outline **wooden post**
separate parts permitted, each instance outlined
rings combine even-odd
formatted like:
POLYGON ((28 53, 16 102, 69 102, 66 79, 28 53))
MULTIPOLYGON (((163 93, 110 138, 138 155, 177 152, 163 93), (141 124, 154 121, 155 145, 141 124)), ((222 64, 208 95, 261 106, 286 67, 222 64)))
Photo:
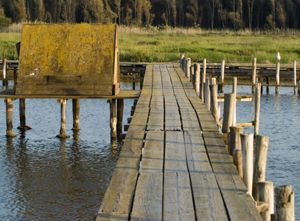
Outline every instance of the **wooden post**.
POLYGON ((279 92, 280 78, 280 62, 278 61, 276 65, 276 80, 275 93, 278 94, 279 92))
POLYGON ((191 65, 190 68, 190 81, 192 84, 195 89, 195 76, 194 69, 194 65, 191 65))
POLYGON ((7 60, 5 59, 3 59, 3 65, 2 76, 2 80, 3 78, 2 83, 3 87, 7 87, 8 86, 7 77, 7 60))
POLYGON ((243 132, 244 131, 243 127, 232 126, 230 127, 229 142, 229 152, 232 156, 233 155, 235 150, 238 149, 242 150, 241 149, 241 140, 240 136, 243 132))
POLYGON ((270 82, 269 77, 266 77, 266 94, 269 94, 269 86, 270 82))
POLYGON ((206 74, 206 59, 204 59, 203 62, 203 70, 201 75, 200 84, 200 98, 202 101, 205 100, 204 92, 205 90, 206 74))
POLYGON ((253 175, 253 138, 254 138, 253 134, 242 134, 241 137, 242 154, 243 160, 243 180, 247 187, 247 193, 250 195, 252 195, 253 175))
POLYGON ((210 91, 211 97, 211 105, 210 109, 212 114, 216 121, 217 125, 220 125, 219 120, 220 116, 219 118, 218 101, 218 88, 216 80, 216 78, 212 78, 211 81, 210 91))
POLYGON ((190 76, 191 78, 190 74, 191 60, 191 58, 187 58, 186 65, 186 76, 190 81, 190 76))
POLYGON ((236 165, 238 172, 239 175, 242 179, 243 177, 243 165, 242 154, 242 150, 240 149, 235 149, 233 154, 234 164, 236 165))
POLYGON ((200 96, 200 64, 198 63, 194 65, 195 77, 195 87, 197 95, 198 96, 200 96))
POLYGON ((222 93, 224 92, 224 87, 225 71, 225 60, 222 60, 221 67, 220 80, 219 84, 220 82, 219 88, 219 92, 222 93))
POLYGON ((254 129, 254 134, 257 135, 259 134, 260 115, 260 111, 261 95, 261 83, 257 83, 256 85, 255 96, 255 112, 254 129))
POLYGON ((180 66, 182 70, 184 66, 184 62, 185 56, 183 53, 180 58, 180 66))
POLYGON ((274 190, 273 183, 264 181, 265 182, 261 182, 257 183, 258 197, 258 201, 267 203, 268 205, 268 210, 266 211, 261 213, 261 215, 264 221, 271 221, 271 215, 274 214, 274 190))
POLYGON ((112 99, 110 102, 110 121, 111 133, 111 137, 112 139, 116 139, 117 137, 117 110, 116 105, 117 107, 116 99, 112 99))
POLYGON ((255 93, 256 77, 257 77, 257 59, 255 58, 253 58, 252 63, 252 93, 255 93))
POLYGON ((224 104, 223 119, 222 132, 224 133, 228 133, 230 130, 230 126, 234 126, 234 113, 236 110, 235 106, 234 106, 236 98, 235 94, 231 93, 232 94, 225 94, 224 97, 224 104))
POLYGON ((266 173, 267 158, 269 141, 269 137, 257 135, 255 138, 256 139, 256 143, 254 152, 255 160, 254 166, 253 185, 253 196, 256 201, 258 201, 257 183, 265 181, 266 173))
POLYGON ((210 110, 211 102, 210 88, 209 83, 210 85, 210 80, 208 77, 205 82, 205 96, 204 100, 205 98, 205 103, 208 109, 209 110, 210 110))
POLYGON ((59 135, 56 136, 59 138, 60 138, 64 139, 69 137, 66 132, 66 113, 67 99, 63 98, 65 99, 60 99, 59 101, 61 105, 61 124, 60 131, 59 135))
POLYGON ((291 185, 288 185, 284 186, 280 186, 275 188, 276 202, 276 215, 277 221, 295 221, 295 214, 294 195, 294 191, 292 186, 291 185))
POLYGON ((296 94, 297 90, 297 61, 294 61, 293 66, 293 77, 294 83, 293 81, 294 85, 294 94, 296 94))
MULTIPOLYGON (((237 96, 237 77, 234 77, 233 80, 232 93, 236 95, 234 96, 237 96)), ((233 125, 237 124, 236 123, 236 111, 234 112, 233 121, 233 125)), ((236 107, 236 98, 234 101, 234 107, 236 107)))
POLYGON ((13 103, 12 99, 7 98, 6 100, 5 98, 6 108, 6 126, 7 124, 6 135, 8 137, 15 137, 16 135, 13 131, 13 103))
POLYGON ((118 99, 117 102, 117 134, 120 136, 122 133, 123 124, 123 120, 124 104, 124 99, 118 99))
POLYGON ((73 129, 71 130, 75 131, 79 131, 80 129, 80 100, 78 99, 72 99, 72 103, 73 119, 73 129))
POLYGON ((20 126, 17 128, 22 131, 30 130, 32 128, 26 125, 26 101, 23 97, 22 99, 19 99, 19 112, 20 126))

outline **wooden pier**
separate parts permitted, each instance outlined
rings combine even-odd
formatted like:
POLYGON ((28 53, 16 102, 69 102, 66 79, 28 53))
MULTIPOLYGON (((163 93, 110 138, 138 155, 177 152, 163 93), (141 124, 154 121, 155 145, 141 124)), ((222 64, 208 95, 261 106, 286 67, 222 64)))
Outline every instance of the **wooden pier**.
POLYGON ((120 156, 96 219, 97 221, 112 220, 220 220, 261 220, 256 204, 252 197, 246 194, 247 189, 237 171, 232 158, 225 147, 222 135, 213 116, 198 96, 192 84, 181 69, 179 64, 149 64, 146 69, 142 90, 121 151, 120 156))

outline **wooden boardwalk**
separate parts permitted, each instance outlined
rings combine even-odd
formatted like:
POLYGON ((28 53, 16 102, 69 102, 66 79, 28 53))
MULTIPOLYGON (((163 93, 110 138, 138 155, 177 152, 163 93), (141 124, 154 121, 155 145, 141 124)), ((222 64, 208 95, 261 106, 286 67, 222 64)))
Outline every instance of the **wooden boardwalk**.
POLYGON ((177 64, 160 64, 147 66, 142 90, 118 161, 109 186, 106 192, 96 219, 97 221, 112 220, 149 220, 153 221, 164 220, 185 220, 189 221, 196 220, 262 220, 251 197, 246 195, 246 188, 238 174, 232 160, 225 147, 222 136, 219 131, 214 119, 206 107, 198 97, 193 87, 177 64))

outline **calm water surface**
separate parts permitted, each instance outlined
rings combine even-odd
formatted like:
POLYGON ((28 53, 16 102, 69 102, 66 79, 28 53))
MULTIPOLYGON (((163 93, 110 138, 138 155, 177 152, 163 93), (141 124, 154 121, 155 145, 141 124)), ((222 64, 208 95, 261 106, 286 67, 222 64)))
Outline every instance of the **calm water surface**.
MULTIPOLYGON (((27 122, 33 128, 24 135, 20 134, 13 140, 5 138, 5 107, 2 100, 0 106, 0 220, 14 221, 33 220, 92 220, 99 207, 118 156, 118 151, 112 149, 110 140, 109 117, 109 104, 104 100, 81 100, 81 129, 78 141, 71 138, 63 142, 55 137, 59 132, 60 105, 54 100, 29 100, 27 104, 27 122)), ((292 89, 281 89, 281 95, 263 95, 262 100, 261 123, 261 134, 270 136, 270 142, 267 175, 268 180, 272 180, 277 185, 291 183, 295 188, 296 194, 297 216, 299 218, 300 197, 300 97, 293 95, 292 89)), ((254 110, 251 102, 238 103, 238 121, 250 121, 253 117, 254 110)), ((68 134, 72 136, 71 102, 68 101, 68 134)), ((125 121, 129 115, 132 101, 125 101, 125 121)), ((18 126, 18 102, 15 100, 15 125, 18 126)), ((249 92, 251 88, 245 87, 240 87, 239 92, 249 92)))

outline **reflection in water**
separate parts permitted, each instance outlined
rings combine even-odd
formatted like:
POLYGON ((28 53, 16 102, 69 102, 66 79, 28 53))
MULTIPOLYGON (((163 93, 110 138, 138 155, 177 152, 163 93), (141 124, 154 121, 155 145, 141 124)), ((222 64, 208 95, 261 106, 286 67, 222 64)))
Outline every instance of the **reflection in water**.
MULTIPOLYGON (((4 105, 0 103, 0 220, 87 220, 93 220, 98 210, 119 154, 120 144, 116 141, 111 144, 109 124, 109 107, 105 100, 81 100, 81 131, 76 133, 72 131, 72 109, 70 101, 68 101, 67 116, 68 135, 72 135, 70 139, 61 140, 56 138, 59 128, 59 106, 55 100, 27 100, 27 120, 33 129, 24 133, 19 132, 18 137, 9 140, 5 136, 5 110, 4 105)), ((125 101, 124 120, 128 118, 133 101, 125 101)), ((18 111, 17 102, 15 102, 14 113, 15 111, 14 122, 16 128, 18 121, 18 111)))

